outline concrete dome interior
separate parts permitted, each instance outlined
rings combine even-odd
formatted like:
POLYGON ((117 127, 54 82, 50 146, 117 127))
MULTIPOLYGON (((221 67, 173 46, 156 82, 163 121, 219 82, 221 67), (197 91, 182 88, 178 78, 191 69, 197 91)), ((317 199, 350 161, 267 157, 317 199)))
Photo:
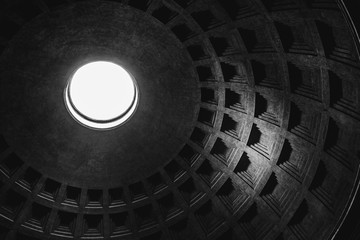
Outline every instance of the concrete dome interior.
POLYGON ((352 219, 359 204, 358 198, 360 151, 360 65, 356 30, 343 2, 335 0, 86 0, 2 0, 0 19, 0 239, 11 240, 74 239, 132 239, 136 240, 169 239, 250 239, 280 240, 285 239, 358 239, 360 235, 359 220, 352 219), (72 73, 81 66, 92 61, 109 61, 122 66, 135 77, 140 96, 136 111, 129 121, 110 131, 95 131, 78 124, 69 114, 63 100, 63 92, 72 73))

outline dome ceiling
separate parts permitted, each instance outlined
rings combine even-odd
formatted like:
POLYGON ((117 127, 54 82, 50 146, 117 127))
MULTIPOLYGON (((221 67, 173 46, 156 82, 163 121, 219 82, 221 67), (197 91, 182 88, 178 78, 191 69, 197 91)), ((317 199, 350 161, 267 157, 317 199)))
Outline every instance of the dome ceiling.
POLYGON ((360 71, 359 58, 352 31, 336 1, 329 0, 309 1, 292 0, 278 1, 244 0, 154 0, 90 1, 19 0, 4 2, 0 17, 0 112, 0 239, 175 239, 331 239, 340 225, 358 182, 360 121, 359 83, 360 71), (62 97, 68 80, 76 69, 86 63, 99 60, 112 61, 125 67, 136 79, 139 89, 139 105, 133 117, 119 128, 107 131, 97 131, 81 126, 68 114, 62 97))
POLYGON ((2 56, 4 70, 1 75, 3 80, 2 96, 5 103, 3 109, 3 134, 9 145, 14 146, 17 155, 26 162, 60 182, 67 182, 77 186, 107 187, 116 186, 123 182, 134 182, 149 174, 153 173, 179 151, 185 139, 189 138, 196 119, 197 104, 200 98, 191 61, 179 42, 163 25, 137 9, 110 2, 96 3, 87 2, 63 7, 41 15, 28 23, 13 39, 2 56), (128 69, 134 76, 139 86, 141 99, 136 113, 131 120, 122 127, 109 131, 95 131, 81 126, 68 114, 63 100, 64 90, 69 79, 77 68, 90 61, 107 60, 118 63, 128 69))

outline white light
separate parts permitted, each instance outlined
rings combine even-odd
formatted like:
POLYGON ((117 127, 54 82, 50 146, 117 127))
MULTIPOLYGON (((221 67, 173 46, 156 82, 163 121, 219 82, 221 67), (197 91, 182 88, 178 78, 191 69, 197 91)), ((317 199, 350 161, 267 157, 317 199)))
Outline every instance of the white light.
POLYGON ((83 124, 91 128, 104 129, 112 128, 126 121, 132 114, 135 110, 138 97, 136 86, 132 77, 127 71, 120 66, 111 62, 99 61, 86 64, 78 69, 75 73, 65 89, 65 102, 68 109, 72 116, 83 124))

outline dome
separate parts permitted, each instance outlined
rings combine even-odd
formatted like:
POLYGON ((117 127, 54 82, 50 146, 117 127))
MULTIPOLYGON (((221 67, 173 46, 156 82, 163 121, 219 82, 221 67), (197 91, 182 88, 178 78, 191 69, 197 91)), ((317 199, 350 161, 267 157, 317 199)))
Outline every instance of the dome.
POLYGON ((7 240, 76 239, 117 239, 156 240, 205 239, 213 240, 232 239, 280 240, 285 239, 357 239, 357 221, 352 221, 357 207, 358 174, 360 161, 359 42, 355 26, 344 3, 333 0, 179 0, 163 1, 147 0, 13 1, 7 0, 2 4, 0 31, 0 237, 7 240), (127 83, 104 88, 99 83, 110 84, 123 78, 113 76, 109 67, 103 74, 93 63, 117 66, 127 74, 127 83), (78 80, 79 72, 88 66, 91 71, 85 78, 78 80), (88 95, 85 103, 80 101, 77 94, 86 90, 88 95), (107 106, 114 102, 115 110, 107 106))

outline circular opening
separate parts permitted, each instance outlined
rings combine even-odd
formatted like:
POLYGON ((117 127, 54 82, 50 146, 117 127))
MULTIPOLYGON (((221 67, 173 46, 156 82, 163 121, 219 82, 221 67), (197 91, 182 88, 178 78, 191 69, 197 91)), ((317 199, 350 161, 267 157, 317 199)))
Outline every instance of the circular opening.
POLYGON ((123 68, 115 63, 102 61, 87 63, 75 71, 68 83, 65 89, 65 102, 68 110, 75 120, 88 127, 96 129, 110 129, 120 125, 130 118, 136 109, 138 98, 138 93, 136 84, 134 78, 123 68))

